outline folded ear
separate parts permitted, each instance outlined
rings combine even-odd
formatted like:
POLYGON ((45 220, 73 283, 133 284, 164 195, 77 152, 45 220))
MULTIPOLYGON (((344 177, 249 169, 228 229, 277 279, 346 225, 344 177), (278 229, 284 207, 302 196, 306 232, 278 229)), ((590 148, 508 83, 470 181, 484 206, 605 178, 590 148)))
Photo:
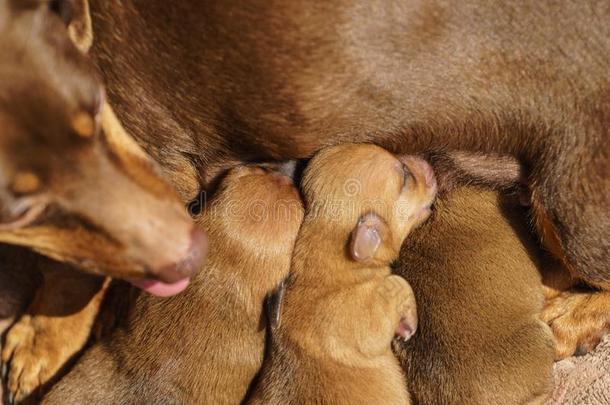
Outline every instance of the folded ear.
POLYGON ((87 53, 93 42, 93 34, 92 25, 88 0, 63 0, 69 4, 71 17, 68 23, 68 31, 70 37, 78 49, 82 52, 87 53))
POLYGON ((374 213, 367 213, 360 218, 355 228, 351 233, 350 248, 350 252, 353 259, 360 262, 363 262, 374 258, 383 241, 387 237, 388 231, 388 227, 384 220, 374 213))

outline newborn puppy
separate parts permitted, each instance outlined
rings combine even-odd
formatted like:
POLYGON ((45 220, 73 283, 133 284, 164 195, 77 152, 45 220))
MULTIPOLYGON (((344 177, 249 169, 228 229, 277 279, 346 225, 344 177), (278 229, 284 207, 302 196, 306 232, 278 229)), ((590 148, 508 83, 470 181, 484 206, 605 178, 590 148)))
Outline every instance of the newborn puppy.
MULTIPOLYGON (((517 404, 542 402, 552 387, 553 341, 549 328, 539 318, 543 303, 540 269, 544 266, 553 264, 545 261, 523 218, 526 214, 523 207, 493 191, 469 186, 459 187, 438 197, 433 214, 429 221, 410 235, 403 245, 396 273, 409 280, 417 297, 420 322, 417 334, 408 342, 394 341, 394 347, 408 378, 408 388, 416 404, 517 404)), ((443 174, 439 169, 439 182, 443 174)))
POLYGON ((431 168, 425 161, 412 157, 399 159, 379 147, 365 144, 349 144, 325 149, 312 160, 304 175, 303 184, 306 213, 295 247, 290 282, 287 288, 280 324, 272 333, 270 352, 262 371, 259 383, 252 396, 252 402, 277 404, 323 403, 368 404, 372 403, 405 404, 410 402, 403 375, 391 349, 391 342, 396 335, 407 341, 418 327, 414 295, 408 283, 401 277, 391 275, 389 264, 397 258, 401 244, 410 231, 428 218, 436 190, 436 182, 431 168))
POLYGON ((47 396, 45 403, 114 403, 121 404, 144 403, 176 403, 237 404, 243 399, 263 360, 265 323, 261 316, 264 298, 288 275, 293 246, 303 215, 303 210, 297 190, 287 177, 266 172, 259 168, 242 167, 231 171, 220 186, 217 196, 205 210, 200 223, 209 232, 210 254, 205 266, 182 294, 168 299, 161 299, 144 294, 136 298, 122 326, 87 352, 77 365, 47 396))

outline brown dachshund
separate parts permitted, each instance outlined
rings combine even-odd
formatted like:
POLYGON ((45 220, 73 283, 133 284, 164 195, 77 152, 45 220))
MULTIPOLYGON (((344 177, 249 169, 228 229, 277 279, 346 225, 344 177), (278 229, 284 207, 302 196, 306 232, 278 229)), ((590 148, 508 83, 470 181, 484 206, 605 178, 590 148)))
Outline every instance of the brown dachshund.
POLYGON ((90 2, 96 40, 91 55, 102 70, 111 98, 130 133, 175 177, 184 178, 184 172, 192 172, 191 183, 179 182, 192 195, 222 167, 234 161, 303 158, 329 143, 371 141, 400 154, 447 148, 514 155, 529 168, 536 223, 547 245, 570 266, 576 274, 594 285, 610 287, 609 233, 610 180, 608 140, 610 124, 610 78, 607 73, 610 50, 610 9, 607 0, 597 0, 524 3, 519 1, 384 0, 374 1, 273 2, 256 0, 235 3, 222 0, 181 2, 99 0, 90 2))
MULTIPOLYGON (((0 241, 29 248, 54 260, 36 259, 28 274, 45 270, 44 281, 27 313, 8 333, 2 355, 4 366, 10 361, 9 387, 15 399, 21 399, 38 385, 47 381, 69 357, 86 342, 101 296, 102 277, 73 273, 76 268, 98 275, 132 279, 133 283, 153 293, 167 296, 185 288, 189 278, 197 268, 205 251, 205 238, 201 230, 194 226, 178 196, 163 178, 159 169, 124 130, 105 100, 103 88, 95 67, 84 54, 91 42, 91 28, 87 3, 83 1, 31 1, 1 0, 0 5, 0 128, 0 241)), ((24 280, 8 277, 1 290, 11 290, 10 296, 17 296, 24 280)), ((9 257, 6 272, 19 273, 32 263, 9 257)))
POLYGON ((409 157, 399 159, 377 146, 348 144, 325 149, 314 157, 305 172, 302 185, 306 209, 305 217, 296 242, 289 284, 286 290, 280 325, 271 332, 271 347, 251 402, 259 404, 410 404, 403 374, 391 350, 391 342, 395 335, 407 341, 417 329, 417 316, 414 296, 410 286, 403 278, 391 274, 389 264, 397 259, 401 244, 410 231, 428 218, 436 192, 436 182, 430 166, 421 159, 409 157))
POLYGON ((156 278, 166 282, 175 282, 189 277, 198 266, 196 258, 201 255, 201 231, 195 227, 170 186, 161 176, 156 166, 123 129, 104 99, 104 91, 95 69, 89 60, 75 45, 69 35, 74 26, 86 25, 88 12, 77 13, 76 7, 65 12, 70 18, 65 22, 63 8, 55 9, 61 5, 75 2, 1 0, 0 5, 0 47, 3 56, 0 67, 0 241, 29 247, 44 255, 97 274, 123 278, 156 278))
POLYGON ((263 362, 266 319, 262 316, 265 297, 288 275, 294 242, 303 217, 303 208, 297 191, 288 178, 275 174, 266 173, 260 168, 241 167, 231 171, 223 181, 217 194, 203 213, 201 224, 208 231, 210 239, 210 253, 206 264, 184 293, 166 300, 143 294, 137 297, 118 329, 87 352, 71 372, 54 387, 43 403, 120 403, 238 404, 244 397, 263 362))

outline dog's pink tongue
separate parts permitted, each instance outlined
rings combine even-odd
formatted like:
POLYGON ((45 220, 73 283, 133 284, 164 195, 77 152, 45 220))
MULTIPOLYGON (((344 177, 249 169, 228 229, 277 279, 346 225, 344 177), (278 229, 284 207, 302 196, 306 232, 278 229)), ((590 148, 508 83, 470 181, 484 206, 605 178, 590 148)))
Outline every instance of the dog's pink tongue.
POLYGON ((141 280, 130 280, 130 283, 146 292, 159 297, 168 297, 176 295, 185 290, 190 281, 189 277, 172 284, 165 283, 160 281, 147 279, 141 280))

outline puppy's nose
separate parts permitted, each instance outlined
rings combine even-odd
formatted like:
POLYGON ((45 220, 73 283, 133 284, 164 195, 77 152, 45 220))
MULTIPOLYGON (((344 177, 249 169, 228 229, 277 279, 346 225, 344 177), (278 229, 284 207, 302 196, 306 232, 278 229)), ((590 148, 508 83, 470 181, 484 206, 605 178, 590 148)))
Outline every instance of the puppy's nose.
POLYGON ((195 275, 201 267, 207 254, 208 248, 208 240, 207 235, 200 227, 195 226, 191 234, 191 241, 186 256, 179 262, 164 266, 157 271, 153 271, 153 275, 165 283, 175 283, 195 275))

